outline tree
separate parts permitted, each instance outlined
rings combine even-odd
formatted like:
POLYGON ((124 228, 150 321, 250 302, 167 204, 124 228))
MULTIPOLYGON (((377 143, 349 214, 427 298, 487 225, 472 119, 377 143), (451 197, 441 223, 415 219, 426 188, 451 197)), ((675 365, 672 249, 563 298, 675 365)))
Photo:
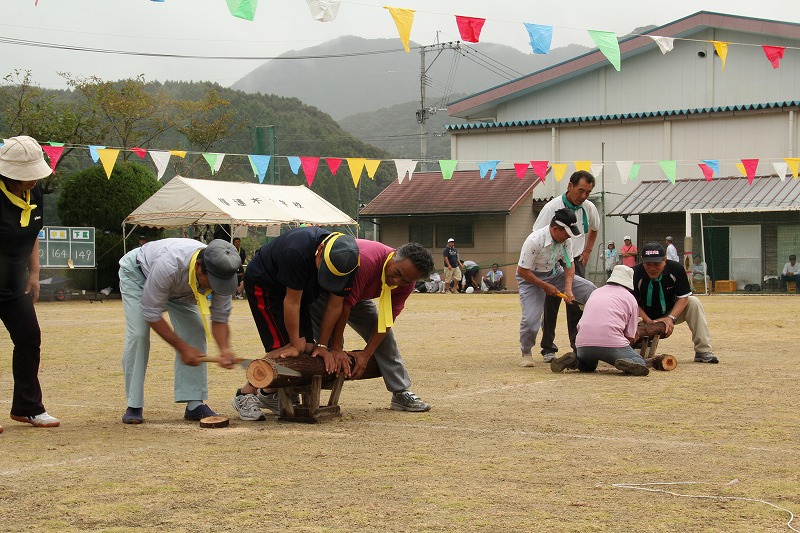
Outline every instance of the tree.
MULTIPOLYGON (((97 282, 99 286, 116 286, 118 282, 118 262, 123 254, 123 238, 122 221, 135 209, 161 187, 152 170, 138 163, 118 162, 108 180, 101 166, 95 166, 68 177, 63 185, 57 206, 59 217, 65 226, 83 226, 96 228, 97 282)), ((129 236, 127 244, 129 250, 137 245, 138 234, 129 236)), ((86 286, 85 279, 82 284, 86 286)))

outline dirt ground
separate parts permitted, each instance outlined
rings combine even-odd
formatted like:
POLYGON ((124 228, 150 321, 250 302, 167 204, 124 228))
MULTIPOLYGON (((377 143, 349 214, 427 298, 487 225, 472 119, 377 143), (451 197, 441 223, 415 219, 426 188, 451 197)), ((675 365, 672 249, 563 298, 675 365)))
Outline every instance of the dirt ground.
MULTIPOLYGON (((390 411, 390 396, 380 379, 346 383, 341 397, 342 419, 318 425, 283 423, 270 414, 266 422, 244 422, 235 417, 230 398, 244 379, 244 371, 209 367, 210 407, 232 419, 229 429, 206 429, 182 420, 183 406, 172 402, 172 352, 155 334, 146 387, 145 424, 136 427, 120 424, 125 405, 120 359, 124 327, 121 302, 51 302, 36 306, 44 332, 42 378, 47 411, 63 420, 60 429, 38 429, 0 417, 5 432, 0 438, 0 529, 7 531, 577 531, 790 531, 790 512, 800 512, 797 337, 800 296, 701 296, 709 318, 719 365, 695 364, 690 336, 685 323, 658 350, 678 356, 679 365, 673 372, 653 372, 647 377, 624 376, 604 363, 596 374, 553 374, 546 364, 521 369, 518 348, 519 301, 516 294, 464 295, 413 294, 395 327, 415 392, 434 407, 424 414, 390 411), (625 484, 687 496, 625 488, 625 484)), ((262 350, 245 301, 235 301, 232 325, 236 352, 245 357, 259 356, 262 350)), ((0 409, 8 413, 12 389, 10 343, 4 330, 0 336, 0 409)), ((557 340, 563 351, 568 344, 562 309, 557 340)), ((362 348, 360 339, 349 337, 348 349, 362 348)))

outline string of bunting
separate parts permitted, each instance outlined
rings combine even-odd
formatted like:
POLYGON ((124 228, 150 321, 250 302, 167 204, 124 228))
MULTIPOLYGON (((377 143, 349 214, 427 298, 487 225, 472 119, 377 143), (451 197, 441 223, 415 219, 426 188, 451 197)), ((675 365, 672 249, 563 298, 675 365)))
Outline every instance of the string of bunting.
MULTIPOLYGON (((94 145, 68 145, 56 142, 49 142, 42 145, 43 151, 47 154, 54 173, 66 147, 86 150, 94 162, 102 165, 109 180, 121 150, 130 151, 143 160, 148 155, 156 167, 158 180, 162 180, 171 157, 184 158, 188 155, 201 155, 209 165, 212 176, 218 171, 226 157, 247 157, 256 178, 262 184, 273 158, 285 157, 293 174, 298 175, 301 167, 309 188, 313 185, 320 161, 324 159, 332 175, 337 175, 342 162, 346 161, 355 188, 357 186, 365 169, 369 178, 373 179, 381 163, 391 161, 395 164, 398 182, 402 183, 406 177, 411 180, 420 160, 408 159, 395 159, 387 160, 352 157, 289 156, 196 152, 181 150, 149 150, 138 147, 125 149, 94 145)), ((545 160, 534 160, 526 162, 512 162, 517 178, 524 179, 529 169, 543 182, 551 171, 557 183, 562 180, 570 164, 577 170, 585 170, 597 177, 604 171, 604 165, 590 160, 578 160, 570 162, 560 162, 545 160)), ((658 165, 669 183, 675 184, 679 163, 691 163, 693 161, 659 160, 655 161, 615 161, 622 184, 637 180, 643 165, 658 165)), ((502 161, 498 160, 477 161, 473 160, 438 160, 443 179, 450 180, 459 162, 476 164, 481 179, 488 177, 493 180, 502 161)), ((797 181, 800 168, 800 157, 787 157, 780 160, 771 162, 773 171, 784 181, 789 172, 797 181)), ((759 159, 744 158, 737 161, 735 166, 751 185, 758 173, 759 159)), ((702 159, 697 164, 706 180, 711 182, 715 174, 720 177, 720 159, 702 159)))

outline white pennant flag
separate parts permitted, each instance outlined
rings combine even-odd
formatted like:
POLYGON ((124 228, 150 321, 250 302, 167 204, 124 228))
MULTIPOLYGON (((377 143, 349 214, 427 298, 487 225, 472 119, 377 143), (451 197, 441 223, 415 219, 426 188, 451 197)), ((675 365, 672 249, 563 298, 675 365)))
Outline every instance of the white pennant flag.
POLYGON ((316 20, 322 22, 326 22, 334 20, 336 18, 340 4, 340 0, 307 0, 307 3, 311 12, 312 17, 316 20))
POLYGON ((788 164, 784 162, 773 162, 773 166, 778 176, 782 182, 784 182, 788 171, 788 164))
POLYGON ((398 183, 402 183, 402 182, 405 177, 406 173, 408 173, 408 178, 410 182, 411 180, 417 164, 417 161, 408 159, 395 159, 394 162, 396 166, 398 183))
POLYGON ((152 150, 148 152, 157 168, 158 172, 157 176, 159 181, 161 180, 167 167, 169 160, 171 155, 169 151, 152 151, 152 150))
POLYGON ((217 157, 213 170, 213 174, 214 174, 219 171, 220 168, 224 158, 226 154, 222 153, 216 153, 217 157))
POLYGON ((621 183, 623 184, 627 183, 633 163, 633 161, 617 161, 616 163, 620 173, 621 183))
POLYGON ((649 35, 650 38, 653 39, 660 49, 663 55, 673 50, 674 44, 674 38, 661 36, 655 36, 649 35))
POLYGON ((590 173, 596 178, 600 177, 603 171, 603 164, 591 164, 590 167, 590 173))

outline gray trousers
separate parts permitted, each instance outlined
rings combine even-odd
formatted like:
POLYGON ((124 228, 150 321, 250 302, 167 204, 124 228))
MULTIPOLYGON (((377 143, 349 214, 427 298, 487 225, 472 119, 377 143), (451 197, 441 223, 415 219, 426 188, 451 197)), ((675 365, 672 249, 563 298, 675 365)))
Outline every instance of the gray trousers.
MULTIPOLYGON (((411 383, 410 377, 405 367, 392 329, 389 329, 385 337, 373 354, 384 380, 387 390, 394 393, 406 390, 410 387, 411 383)), ((364 341, 368 341, 378 321, 378 312, 376 304, 371 300, 364 300, 359 302, 351 308, 348 323, 364 341)), ((322 294, 310 307, 315 339, 319 337, 320 326, 327 302, 327 294, 322 294)), ((321 338, 319 342, 326 343, 321 338)))
MULTIPOLYGON (((520 348, 523 355, 529 355, 536 342, 536 337, 541 326, 546 294, 543 289, 529 283, 517 273, 516 278, 519 288, 519 294, 522 311, 520 326, 520 348)), ((572 291, 576 300, 585 303, 596 287, 593 283, 576 275, 573 280, 572 291)), ((550 272, 533 272, 539 279, 555 286, 562 292, 564 291, 564 269, 558 266, 554 275, 550 272)))

